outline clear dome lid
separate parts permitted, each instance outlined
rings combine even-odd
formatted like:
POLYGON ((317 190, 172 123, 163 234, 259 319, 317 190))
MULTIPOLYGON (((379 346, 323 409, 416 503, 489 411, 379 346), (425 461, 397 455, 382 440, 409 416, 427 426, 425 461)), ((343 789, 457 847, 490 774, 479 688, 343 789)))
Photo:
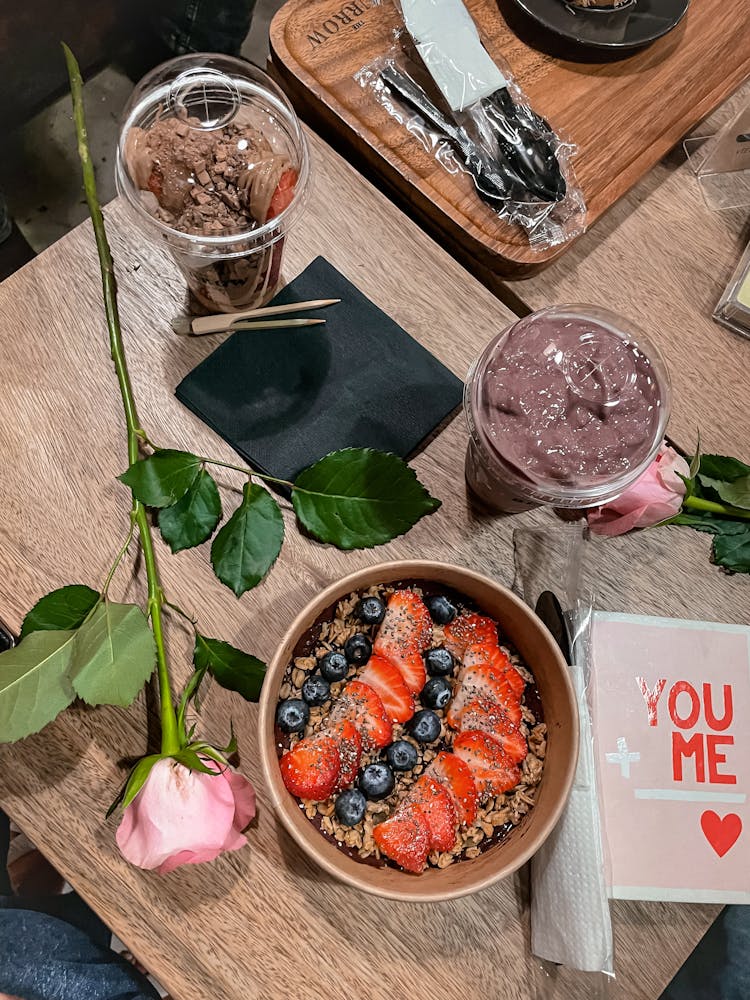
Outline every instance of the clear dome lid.
POLYGON ((126 108, 118 146, 116 174, 119 190, 144 221, 167 235, 185 239, 219 251, 243 237, 266 243, 281 238, 303 203, 309 175, 309 154, 306 139, 292 107, 280 88, 264 73, 248 62, 227 56, 203 53, 184 56, 160 65, 139 82, 126 108))
POLYGON ((594 502, 597 496, 623 488, 639 476, 653 458, 664 435, 669 412, 670 392, 668 372, 657 349, 636 325, 601 307, 582 305, 553 306, 523 318, 490 343, 475 365, 469 387, 471 428, 494 459, 554 499, 567 502, 574 498, 594 502))

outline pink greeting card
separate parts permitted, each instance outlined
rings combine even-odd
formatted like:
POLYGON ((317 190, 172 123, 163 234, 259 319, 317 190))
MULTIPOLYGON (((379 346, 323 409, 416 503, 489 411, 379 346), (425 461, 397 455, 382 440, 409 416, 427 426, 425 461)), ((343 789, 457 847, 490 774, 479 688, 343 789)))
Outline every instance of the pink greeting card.
POLYGON ((684 901, 750 903, 750 811, 747 804, 750 781, 750 627, 604 613, 596 613, 593 620, 591 693, 598 786, 611 895, 620 898, 684 901))

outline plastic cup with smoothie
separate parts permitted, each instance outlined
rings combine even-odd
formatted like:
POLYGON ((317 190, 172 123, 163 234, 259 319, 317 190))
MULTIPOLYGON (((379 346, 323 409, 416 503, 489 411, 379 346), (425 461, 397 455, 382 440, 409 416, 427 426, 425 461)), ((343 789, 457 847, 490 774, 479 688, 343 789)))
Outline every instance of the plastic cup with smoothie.
POLYGON ((284 94, 267 75, 247 62, 222 55, 200 54, 180 57, 158 66, 138 84, 125 111, 117 152, 116 175, 118 190, 127 200, 137 224, 168 247, 187 281, 194 311, 225 312, 253 309, 271 299, 279 284, 284 241, 301 214, 308 190, 310 169, 308 145, 298 120, 284 94))
POLYGON ((471 368, 465 387, 464 406, 470 433, 466 462, 467 483, 475 495, 491 510, 513 512, 543 505, 573 509, 595 507, 615 498, 643 473, 655 456, 663 438, 669 414, 670 392, 668 372, 658 351, 635 325, 602 308, 580 304, 550 307, 518 320, 490 343, 471 368))

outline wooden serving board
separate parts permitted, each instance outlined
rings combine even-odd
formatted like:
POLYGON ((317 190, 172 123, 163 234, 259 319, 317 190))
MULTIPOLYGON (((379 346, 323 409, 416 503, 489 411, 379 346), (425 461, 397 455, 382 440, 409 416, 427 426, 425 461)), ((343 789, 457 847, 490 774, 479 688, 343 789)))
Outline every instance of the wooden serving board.
MULTIPOLYGON (((573 164, 588 207, 589 227, 702 119, 750 76, 750 0, 693 0, 679 27, 650 47, 619 61, 595 64, 567 61, 533 50, 513 33, 495 0, 465 0, 492 57, 505 59, 535 108, 579 148, 573 164)), ((451 175, 353 78, 358 70, 389 50, 401 20, 391 0, 288 0, 271 22, 272 63, 302 116, 331 133, 393 193, 429 231, 437 235, 480 277, 520 277, 537 272, 566 248, 533 251, 521 229, 503 222, 477 198, 468 175, 451 175)))

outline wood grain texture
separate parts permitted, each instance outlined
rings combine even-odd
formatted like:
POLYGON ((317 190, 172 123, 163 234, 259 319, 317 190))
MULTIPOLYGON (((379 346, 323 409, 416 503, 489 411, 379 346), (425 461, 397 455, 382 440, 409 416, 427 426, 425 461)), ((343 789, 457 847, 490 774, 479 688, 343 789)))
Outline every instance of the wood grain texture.
MULTIPOLYGON (((534 108, 579 148, 574 169, 587 204, 589 227, 657 162, 683 135, 729 95, 750 74, 750 0, 694 0, 679 27, 650 47, 617 62, 581 63, 554 58, 528 46, 511 29, 495 0, 466 0, 491 56, 506 61, 534 108)), ((302 114, 331 129, 381 176, 389 187, 431 231, 438 231, 462 259, 469 259, 496 276, 518 276, 536 270, 564 252, 560 247, 540 252, 531 249, 521 229, 502 222, 477 197, 468 175, 448 173, 420 143, 386 112, 369 89, 362 89, 353 76, 393 46, 393 31, 402 22, 393 4, 368 0, 288 0, 271 23, 272 62, 302 114)))
MULTIPOLYGON (((750 340, 716 324, 710 317, 748 241, 747 210, 712 211, 705 202, 681 146, 651 171, 627 196, 611 209, 594 230, 581 238, 566 256, 541 274, 515 285, 496 287, 497 293, 534 310, 556 302, 588 302, 605 305, 638 322, 666 356, 673 385, 672 415, 667 434, 688 454, 694 449, 698 427, 701 431, 703 450, 748 458, 750 445, 750 410, 748 392, 750 381, 750 340)), ((699 135, 711 135, 750 101, 750 85, 744 85, 711 119, 696 130, 699 135)))
MULTIPOLYGON (((298 851, 271 814, 256 752, 257 708, 213 686, 206 699, 202 730, 209 739, 226 740, 231 716, 241 747, 242 769, 257 786, 260 806, 247 848, 212 863, 162 877, 131 868, 118 854, 105 809, 123 778, 121 758, 143 753, 155 719, 144 694, 130 710, 72 708, 44 732, 17 745, 0 748, 0 803, 178 1000, 455 1000, 534 1000, 538 997, 593 1000, 592 986, 566 971, 543 977, 529 953, 527 885, 523 874, 467 900, 415 906, 365 897, 325 877, 298 851)), ((71 581, 101 582, 126 529, 128 493, 114 478, 125 466, 125 433, 108 352, 92 231, 86 223, 0 286, 0 332, 6 381, 0 403, 0 445, 5 463, 0 492, 4 520, 0 562, 0 614, 17 629, 28 606, 46 591, 71 581)), ((199 617, 202 629, 268 659, 294 615, 322 585, 354 569, 393 557, 444 558, 491 574, 509 586, 514 579, 513 531, 526 525, 548 529, 539 543, 548 549, 562 529, 551 514, 536 512, 513 518, 482 518, 468 507, 462 472, 466 433, 459 417, 414 461, 419 475, 444 506, 405 537, 376 550, 346 554, 305 540, 294 530, 287 510, 288 537, 281 557, 267 582, 238 601, 211 574, 206 546, 173 557, 159 541, 157 551, 168 596, 199 617)), ((308 213, 286 245, 285 274, 291 278, 320 252, 458 374, 510 314, 496 299, 316 138, 310 136, 317 178, 308 213)), ((219 338, 180 339, 171 332, 168 320, 183 307, 184 284, 166 254, 147 245, 118 202, 105 210, 118 271, 125 339, 143 423, 159 443, 233 459, 230 449, 174 399, 177 381, 219 343, 219 338)), ((747 621, 748 579, 726 577, 707 565, 708 538, 675 528, 591 546, 592 574, 602 608, 747 621)), ((716 915, 718 907, 623 903, 614 905, 618 969, 613 998, 648 1000, 656 998, 716 915)), ((167 629, 178 681, 188 675, 190 640, 178 619, 167 629)), ((142 566, 117 578, 116 595, 144 599, 142 566)), ((240 480, 229 474, 218 478, 236 490, 240 480)))

